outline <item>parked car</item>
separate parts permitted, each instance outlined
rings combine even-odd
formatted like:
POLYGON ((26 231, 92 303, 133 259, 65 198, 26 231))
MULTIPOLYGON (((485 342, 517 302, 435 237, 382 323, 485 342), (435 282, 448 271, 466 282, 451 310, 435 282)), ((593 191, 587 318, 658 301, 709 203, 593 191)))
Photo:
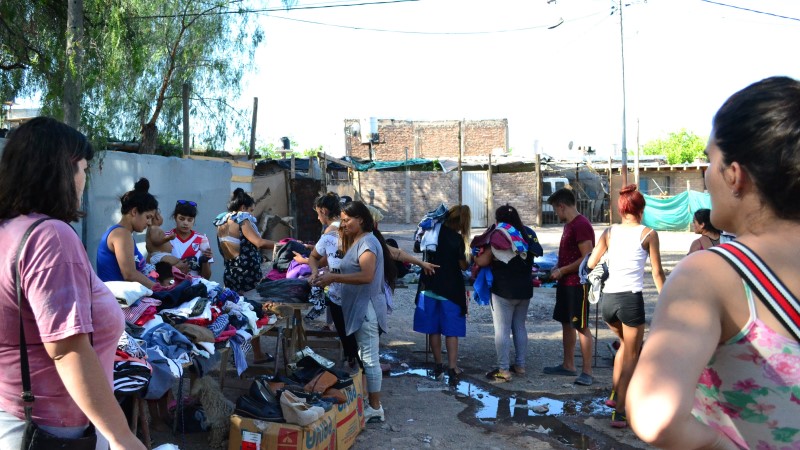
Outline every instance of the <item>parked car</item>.
POLYGON ((542 213, 553 215, 554 213, 552 206, 547 203, 550 196, 555 191, 564 187, 569 186, 569 180, 565 177, 544 177, 542 183, 542 213))

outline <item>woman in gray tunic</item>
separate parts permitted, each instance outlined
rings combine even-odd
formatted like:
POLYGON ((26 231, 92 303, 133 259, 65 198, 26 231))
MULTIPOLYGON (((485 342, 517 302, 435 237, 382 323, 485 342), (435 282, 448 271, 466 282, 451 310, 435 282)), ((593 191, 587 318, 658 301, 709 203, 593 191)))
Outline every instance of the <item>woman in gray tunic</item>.
POLYGON ((390 257, 387 262, 383 255, 388 254, 385 242, 379 231, 375 228, 373 219, 367 207, 362 202, 353 201, 342 208, 340 228, 343 250, 346 252, 341 262, 340 273, 325 272, 320 275, 312 274, 310 280, 313 285, 323 287, 335 282, 342 284, 341 291, 342 306, 345 322, 345 331, 347 335, 355 335, 367 380, 369 400, 364 412, 366 420, 384 421, 384 411, 380 402, 380 395, 382 376, 379 360, 379 332, 387 330, 387 307, 384 280, 392 290, 396 279, 396 267, 390 257))

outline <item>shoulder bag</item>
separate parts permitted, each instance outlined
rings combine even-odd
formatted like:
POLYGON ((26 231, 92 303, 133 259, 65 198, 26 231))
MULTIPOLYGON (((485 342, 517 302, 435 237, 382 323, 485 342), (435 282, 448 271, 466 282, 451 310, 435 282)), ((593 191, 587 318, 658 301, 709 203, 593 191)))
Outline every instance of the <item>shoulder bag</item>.
POLYGON ((32 410, 35 399, 31 389, 31 385, 27 353, 27 349, 22 317, 22 292, 19 260, 25 244, 33 230, 40 224, 50 218, 42 218, 33 223, 24 234, 18 248, 14 263, 15 271, 15 282, 16 294, 19 308, 20 330, 20 359, 23 390, 21 397, 24 407, 26 424, 21 445, 21 450, 95 450, 97 443, 97 437, 94 426, 90 424, 81 437, 73 439, 55 436, 40 428, 32 421, 32 410))

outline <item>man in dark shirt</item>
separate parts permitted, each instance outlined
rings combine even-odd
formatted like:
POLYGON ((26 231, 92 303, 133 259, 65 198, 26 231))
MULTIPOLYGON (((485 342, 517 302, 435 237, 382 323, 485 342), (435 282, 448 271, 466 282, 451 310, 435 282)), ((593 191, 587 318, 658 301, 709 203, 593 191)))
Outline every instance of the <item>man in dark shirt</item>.
POLYGON ((591 253, 595 243, 594 229, 588 219, 577 211, 574 192, 568 188, 562 188, 553 193, 547 201, 553 208, 558 218, 566 223, 560 243, 557 266, 551 272, 551 278, 558 281, 553 319, 562 323, 563 362, 556 366, 544 367, 543 372, 547 374, 571 376, 577 375, 574 357, 576 334, 580 341, 582 360, 582 373, 576 379, 574 383, 587 386, 593 383, 591 360, 593 339, 588 323, 589 305, 586 286, 581 284, 578 270, 581 262, 585 256, 591 253))

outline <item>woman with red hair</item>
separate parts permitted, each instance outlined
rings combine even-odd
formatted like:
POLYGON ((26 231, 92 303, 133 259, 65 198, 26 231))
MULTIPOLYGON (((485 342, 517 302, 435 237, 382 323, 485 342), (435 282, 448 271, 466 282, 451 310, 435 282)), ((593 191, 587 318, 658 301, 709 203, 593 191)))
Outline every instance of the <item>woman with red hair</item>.
POLYGON ((613 367, 613 385, 611 398, 605 403, 616 409, 612 414, 611 426, 618 428, 628 427, 624 410, 626 391, 638 359, 643 340, 645 317, 644 303, 642 294, 644 270, 646 259, 650 256, 653 279, 659 293, 666 279, 661 264, 658 233, 641 223, 645 205, 645 199, 632 183, 621 190, 618 202, 618 208, 623 223, 612 226, 605 230, 589 258, 587 266, 591 269, 596 266, 604 255, 607 259, 608 269, 608 278, 604 283, 601 311, 604 320, 615 334, 619 337, 621 344, 616 354, 613 367))

